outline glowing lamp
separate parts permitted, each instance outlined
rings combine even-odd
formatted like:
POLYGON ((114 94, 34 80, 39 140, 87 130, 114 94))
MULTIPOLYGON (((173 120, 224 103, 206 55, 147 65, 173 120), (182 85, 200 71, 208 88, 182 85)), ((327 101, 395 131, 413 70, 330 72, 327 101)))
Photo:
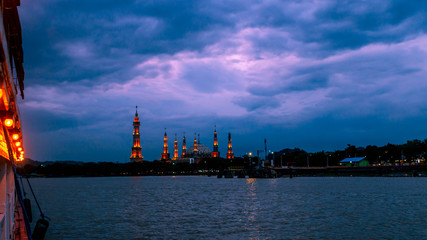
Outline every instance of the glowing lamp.
POLYGON ((12 137, 13 140, 18 140, 19 138, 19 134, 13 134, 12 137))
POLYGON ((10 127, 13 126, 14 122, 13 119, 7 118, 4 120, 4 124, 6 127, 10 127))
POLYGON ((21 146, 21 142, 16 142, 15 145, 16 147, 20 147, 21 146))
POLYGON ((19 147, 18 150, 19 151, 21 152, 23 150, 22 147, 19 147))

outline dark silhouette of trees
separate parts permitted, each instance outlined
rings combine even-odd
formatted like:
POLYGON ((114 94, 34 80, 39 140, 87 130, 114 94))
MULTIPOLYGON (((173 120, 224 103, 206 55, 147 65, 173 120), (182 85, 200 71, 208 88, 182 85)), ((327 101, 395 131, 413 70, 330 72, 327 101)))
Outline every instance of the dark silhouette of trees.
MULTIPOLYGON (((30 159, 26 160, 26 164, 18 167, 18 173, 23 175, 28 174, 55 177, 90 176, 128 176, 151 175, 174 175, 205 174, 228 169, 247 169, 254 168, 259 162, 259 158, 245 155, 241 158, 237 157, 233 159, 215 158, 201 158, 198 163, 192 164, 187 162, 169 163, 162 161, 145 161, 141 163, 86 162, 75 162, 71 161, 63 162, 49 162, 39 163, 30 159)), ((309 162, 310 167, 338 166, 340 161, 348 157, 365 157, 372 164, 392 165, 399 164, 414 164, 419 159, 425 162, 427 150, 427 139, 422 141, 416 139, 407 141, 405 144, 398 145, 389 143, 387 145, 380 147, 373 145, 369 145, 365 147, 357 147, 354 145, 348 144, 344 150, 338 150, 331 152, 325 152, 325 151, 310 153, 298 148, 292 149, 287 148, 267 155, 267 163, 269 164, 270 160, 274 160, 274 167, 287 166, 306 167, 309 162)))

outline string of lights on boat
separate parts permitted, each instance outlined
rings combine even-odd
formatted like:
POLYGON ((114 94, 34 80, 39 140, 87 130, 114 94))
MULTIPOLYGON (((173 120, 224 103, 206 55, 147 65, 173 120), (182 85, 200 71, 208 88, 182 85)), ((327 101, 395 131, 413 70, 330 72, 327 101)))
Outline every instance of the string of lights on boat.
MULTIPOLYGON (((7 128, 9 133, 9 137, 13 140, 11 144, 14 148, 15 150, 15 154, 14 158, 15 158, 17 162, 22 162, 24 159, 24 151, 22 137, 19 121, 15 119, 15 114, 14 114, 10 111, 3 111, 2 115, 2 119, 3 125, 7 128)), ((5 137, 7 137, 6 132, 5 133, 5 137)))

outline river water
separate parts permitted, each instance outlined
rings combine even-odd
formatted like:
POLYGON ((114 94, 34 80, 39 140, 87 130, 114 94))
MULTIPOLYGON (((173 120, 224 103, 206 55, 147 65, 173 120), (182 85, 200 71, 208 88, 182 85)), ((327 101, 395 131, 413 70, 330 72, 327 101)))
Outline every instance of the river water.
MULTIPOLYGON (((381 178, 339 177, 259 179, 218 179, 213 177, 195 176, 163 177, 120 177, 98 178, 46 178, 30 179, 44 213, 52 219, 46 239, 427 239, 427 178, 381 178)), ((33 205, 33 215, 38 216, 37 209, 33 205)))

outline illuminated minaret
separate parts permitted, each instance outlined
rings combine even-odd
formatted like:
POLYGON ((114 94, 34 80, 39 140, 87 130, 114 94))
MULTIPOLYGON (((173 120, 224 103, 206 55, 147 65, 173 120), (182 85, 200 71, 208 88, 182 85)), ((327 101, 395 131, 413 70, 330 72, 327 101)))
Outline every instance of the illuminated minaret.
POLYGON ((234 157, 234 155, 232 149, 231 133, 229 133, 228 136, 228 146, 227 159, 233 159, 234 157))
POLYGON ((185 133, 184 131, 183 142, 182 153, 181 158, 185 158, 186 156, 186 150, 187 152, 186 143, 185 133))
POLYGON ((131 162, 141 162, 143 161, 143 157, 141 155, 140 136, 140 132, 139 130, 140 124, 137 109, 137 105, 136 107, 136 111, 133 124, 134 128, 133 133, 133 144, 131 156, 130 158, 131 162))
POLYGON ((178 146, 177 135, 175 134, 174 149, 174 155, 173 160, 177 160, 178 158, 178 146))
POLYGON ((193 154, 196 155, 197 155, 198 151, 198 143, 196 137, 196 132, 195 134, 194 141, 193 150, 193 154))
POLYGON ((215 124, 214 139, 214 143, 213 147, 212 156, 214 158, 219 158, 220 156, 220 154, 218 150, 218 146, 217 135, 216 126, 215 124))
POLYGON ((167 137, 166 128, 165 129, 164 140, 164 144, 163 153, 161 155, 161 159, 164 160, 170 160, 170 155, 168 151, 168 141, 167 137))

